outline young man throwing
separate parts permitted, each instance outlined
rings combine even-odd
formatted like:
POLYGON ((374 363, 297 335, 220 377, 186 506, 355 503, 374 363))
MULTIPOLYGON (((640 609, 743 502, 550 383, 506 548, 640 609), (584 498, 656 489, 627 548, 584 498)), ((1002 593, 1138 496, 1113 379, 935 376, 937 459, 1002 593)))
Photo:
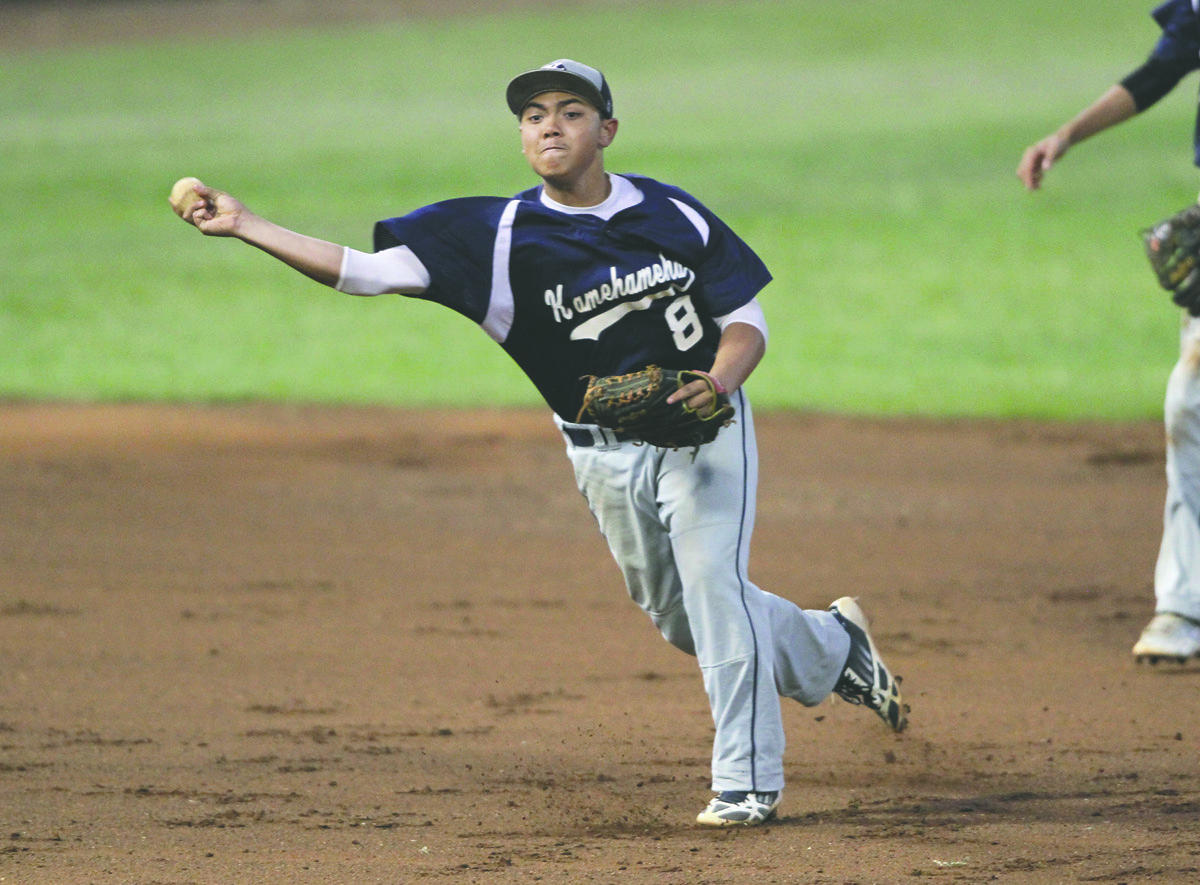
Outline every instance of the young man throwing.
MULTIPOLYGON (((442 202, 375 224, 375 252, 368 254, 289 231, 257 215, 229 195, 201 185, 198 200, 175 210, 207 235, 238 237, 327 286, 355 295, 405 294, 441 303, 480 325, 528 375, 554 413, 580 488, 624 576, 630 595, 672 644, 698 659, 715 726, 711 800, 697 819, 708 826, 757 825, 775 816, 783 784, 784 733, 779 695, 813 706, 833 693, 873 710, 896 732, 905 728, 907 711, 897 685, 870 638, 866 619, 853 598, 840 598, 825 611, 804 610, 751 584, 746 575, 758 469, 752 413, 742 386, 763 356, 768 331, 756 296, 771 279, 759 257, 705 206, 684 191, 641 176, 607 174, 603 157, 618 132, 609 87, 601 72, 567 58, 517 76, 507 87, 507 104, 519 121, 522 151, 542 183, 512 198, 474 197, 442 202), (656 449, 579 419, 587 376, 622 374, 649 366, 706 371, 718 390, 729 392, 737 416, 713 441, 694 450, 656 449)), ((715 405, 711 387, 695 380, 672 396, 703 412, 715 405)))

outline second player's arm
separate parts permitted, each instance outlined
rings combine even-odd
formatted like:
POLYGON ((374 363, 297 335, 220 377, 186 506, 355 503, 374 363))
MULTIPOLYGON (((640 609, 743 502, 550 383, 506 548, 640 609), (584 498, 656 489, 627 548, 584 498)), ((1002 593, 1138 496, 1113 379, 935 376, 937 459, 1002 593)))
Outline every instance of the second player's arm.
POLYGON ((1156 48, 1142 65, 1132 71, 1095 101, 1053 133, 1026 149, 1017 170, 1017 175, 1031 191, 1040 187, 1045 172, 1071 147, 1104 130, 1119 124, 1152 106, 1174 89, 1181 79, 1199 66, 1194 50, 1160 55, 1156 48))
POLYGON ((1109 88, 1102 96, 1055 132, 1026 149, 1017 169, 1017 175, 1031 191, 1039 188, 1044 174, 1069 148, 1102 131, 1123 122, 1138 113, 1138 108, 1132 95, 1124 86, 1118 84, 1109 88))

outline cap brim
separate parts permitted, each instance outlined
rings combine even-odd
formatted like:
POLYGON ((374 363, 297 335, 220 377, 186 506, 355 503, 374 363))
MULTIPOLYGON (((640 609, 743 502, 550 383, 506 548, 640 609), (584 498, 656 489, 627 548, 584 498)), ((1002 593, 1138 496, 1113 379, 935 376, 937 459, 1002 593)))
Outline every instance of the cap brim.
POLYGON ((514 114, 520 116, 525 108, 534 97, 545 92, 563 92, 578 96, 599 110, 602 114, 606 113, 605 102, 597 89, 583 77, 566 71, 541 69, 520 74, 510 82, 506 94, 508 105, 514 114))

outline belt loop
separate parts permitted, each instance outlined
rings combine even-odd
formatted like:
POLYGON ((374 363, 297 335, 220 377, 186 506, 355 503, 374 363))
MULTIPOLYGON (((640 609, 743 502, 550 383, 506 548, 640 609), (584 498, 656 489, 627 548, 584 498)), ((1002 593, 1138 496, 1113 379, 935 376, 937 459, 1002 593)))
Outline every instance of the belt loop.
POLYGON ((565 437, 570 444, 578 448, 609 448, 631 439, 627 434, 593 425, 568 424, 561 421, 560 427, 565 437))
POLYGON ((571 444, 577 447, 591 447, 596 445, 596 441, 590 429, 586 427, 577 426, 573 427, 564 425, 562 429, 571 444))

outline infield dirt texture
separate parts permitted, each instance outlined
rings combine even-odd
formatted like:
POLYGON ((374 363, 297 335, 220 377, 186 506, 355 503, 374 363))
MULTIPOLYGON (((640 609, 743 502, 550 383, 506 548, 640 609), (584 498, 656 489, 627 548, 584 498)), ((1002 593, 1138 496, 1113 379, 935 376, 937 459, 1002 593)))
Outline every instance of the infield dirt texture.
MULTIPOLYGON (((618 574, 577 490, 546 412, 408 412, 383 408, 6 404, 0 416, 0 883, 579 883, 682 885, 765 883, 1192 883, 1200 880, 1200 666, 1136 667, 1128 651, 1153 609, 1151 581, 1165 488, 1160 424, 867 420, 771 413, 758 416, 763 480, 751 575, 764 588, 817 608, 844 594, 860 595, 913 707, 909 731, 893 736, 872 715, 835 700, 811 709, 788 706, 787 788, 779 822, 756 830, 702 831, 690 823, 706 801, 711 722, 694 662, 670 648, 626 597, 618 574)), ((11 18, 47 39, 93 39, 105 28, 11 18)), ((122 20, 122 28, 170 25, 160 11, 122 20)), ((388 4, 337 5, 370 16, 388 4)))

